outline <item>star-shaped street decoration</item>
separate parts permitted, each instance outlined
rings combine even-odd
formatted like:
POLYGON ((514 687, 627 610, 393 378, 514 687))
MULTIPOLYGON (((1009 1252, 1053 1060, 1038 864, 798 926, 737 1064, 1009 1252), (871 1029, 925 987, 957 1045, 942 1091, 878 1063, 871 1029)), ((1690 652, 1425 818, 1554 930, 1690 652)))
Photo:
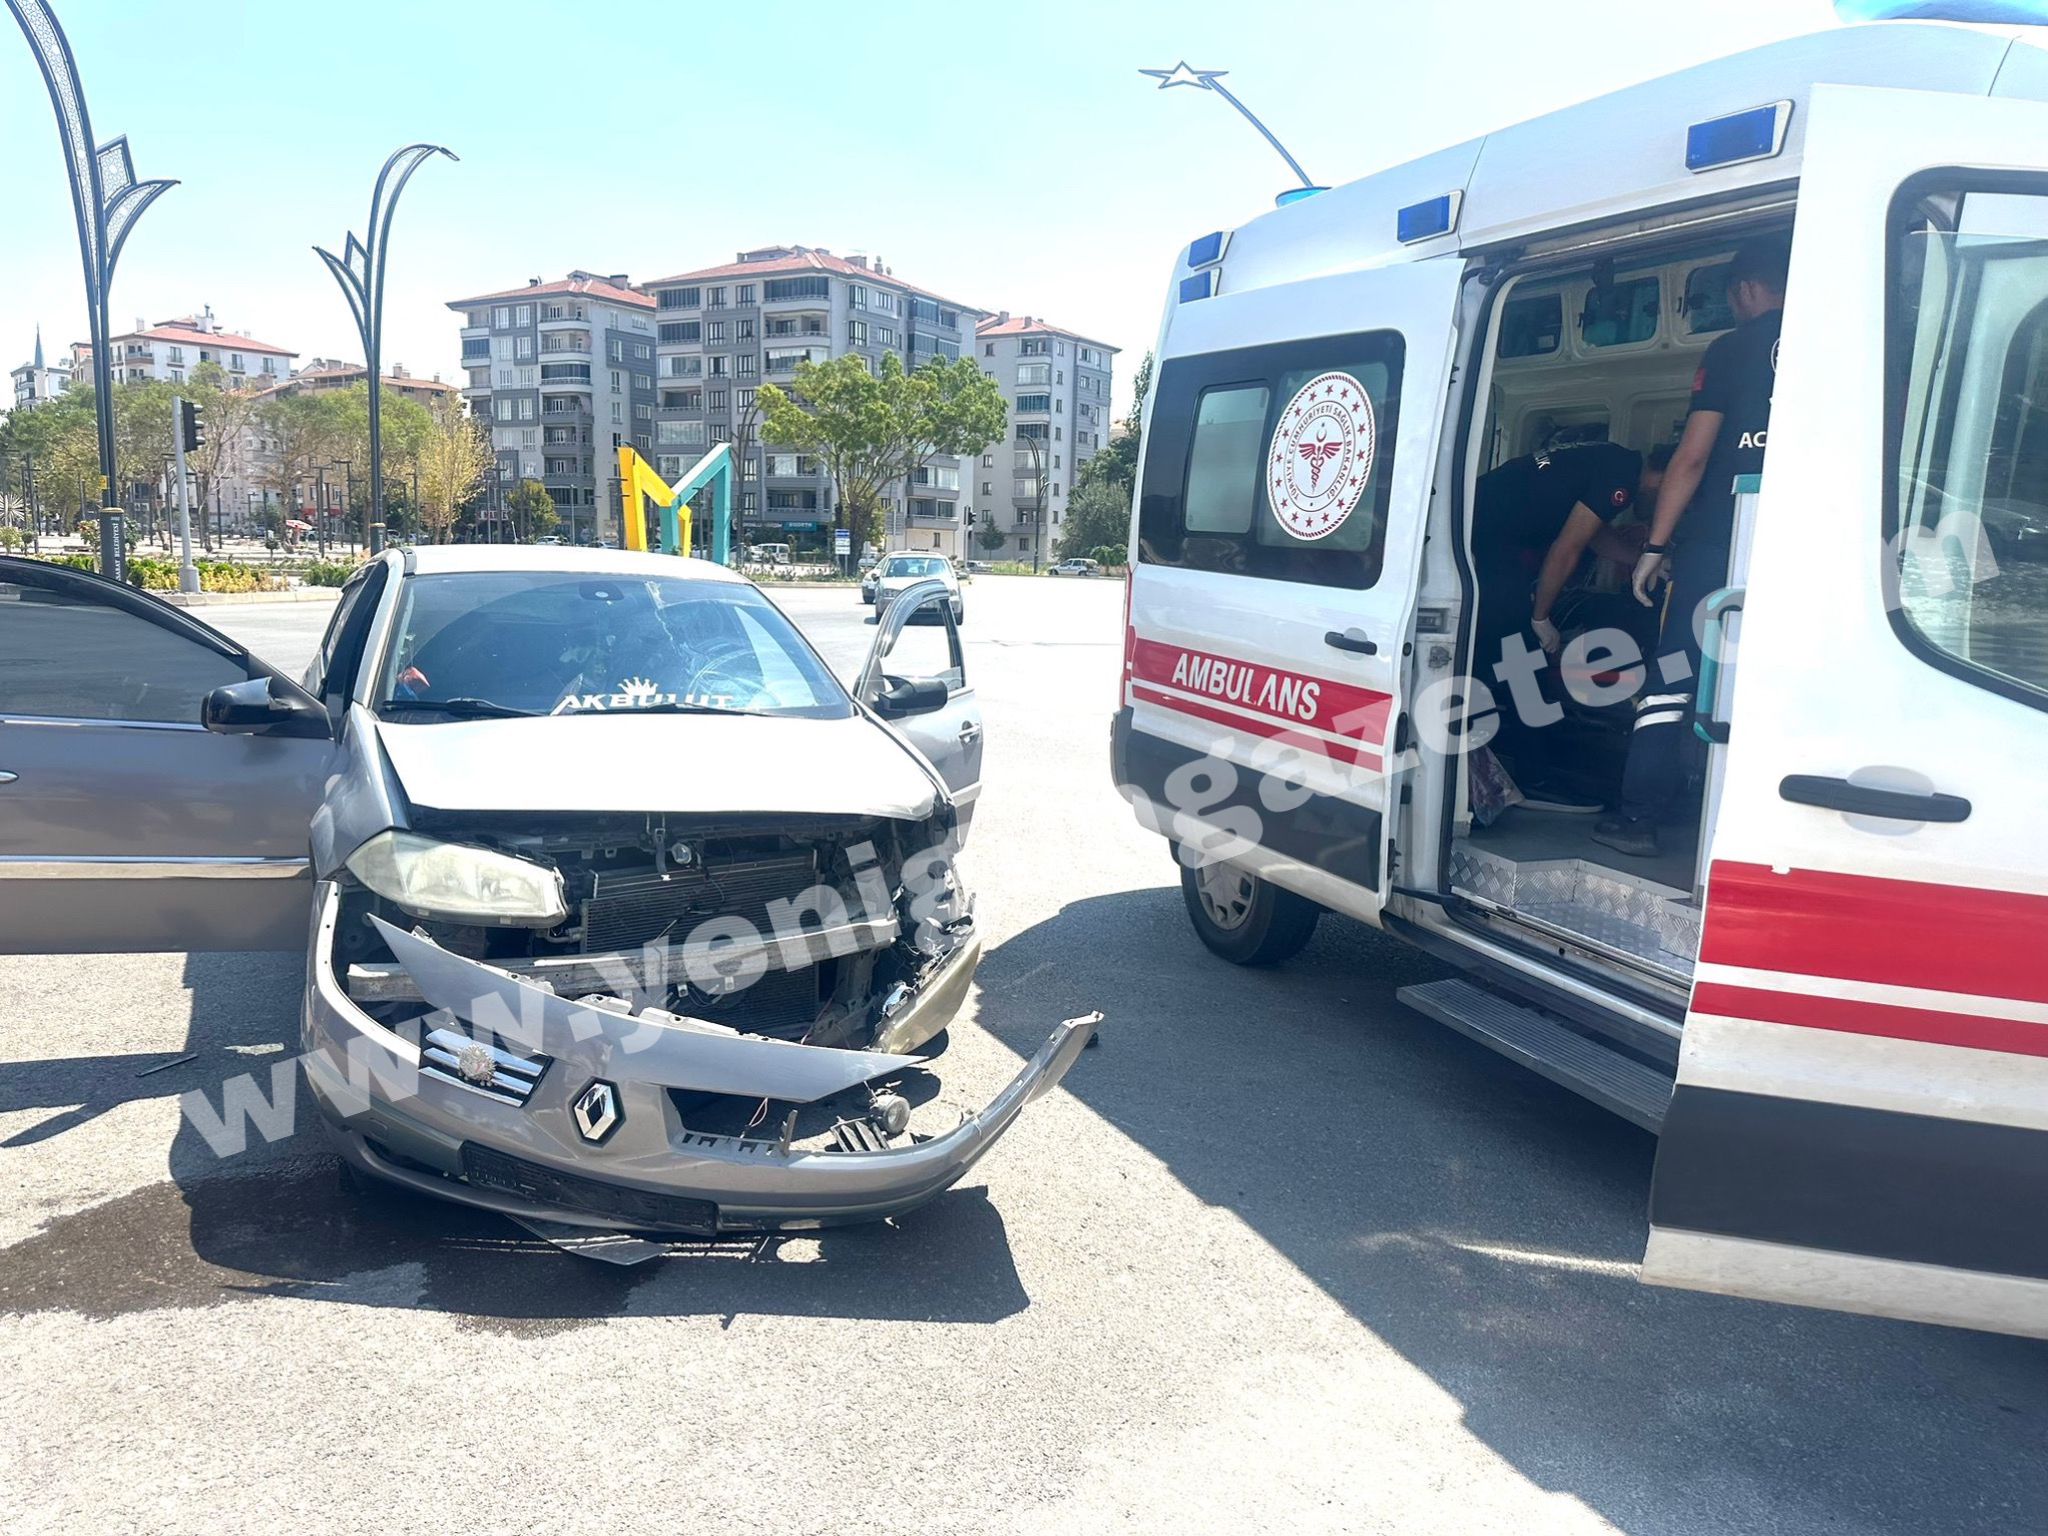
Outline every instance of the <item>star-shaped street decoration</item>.
POLYGON ((1157 88, 1161 90, 1177 86, 1189 86, 1200 89, 1212 89, 1211 81, 1228 72, 1219 70, 1194 70, 1182 60, 1170 69, 1142 69, 1138 72, 1159 81, 1157 88))

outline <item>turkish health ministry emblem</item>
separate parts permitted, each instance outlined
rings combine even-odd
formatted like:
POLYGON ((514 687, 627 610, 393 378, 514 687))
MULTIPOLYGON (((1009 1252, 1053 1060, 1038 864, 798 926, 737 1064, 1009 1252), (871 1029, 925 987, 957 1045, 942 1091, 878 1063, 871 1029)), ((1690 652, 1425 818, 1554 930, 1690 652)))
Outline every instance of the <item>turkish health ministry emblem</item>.
POLYGON ((1268 475, 1270 499, 1276 518, 1287 532, 1302 540, 1319 540, 1332 534, 1354 510, 1372 476, 1377 430, 1372 404, 1363 386, 1350 374, 1335 370, 1315 376, 1300 388, 1282 413, 1270 447, 1268 475))

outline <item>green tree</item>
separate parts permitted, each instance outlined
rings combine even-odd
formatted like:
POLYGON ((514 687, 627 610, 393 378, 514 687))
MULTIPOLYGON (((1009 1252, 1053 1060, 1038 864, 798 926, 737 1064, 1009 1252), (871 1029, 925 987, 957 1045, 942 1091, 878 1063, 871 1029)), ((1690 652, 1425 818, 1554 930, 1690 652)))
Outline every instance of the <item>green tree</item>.
MULTIPOLYGON (((211 501, 214 486, 225 471, 237 463, 245 445, 244 438, 263 402, 259 388, 237 386, 217 363, 207 362, 195 366, 177 391, 201 410, 206 441, 196 454, 188 458, 188 472, 193 478, 194 507, 201 514, 211 501)), ((212 549, 212 522, 202 514, 196 520, 206 548, 212 549)))
MULTIPOLYGON (((436 430, 432 413, 421 403, 396 393, 380 391, 381 444, 387 506, 380 517, 390 523, 390 504, 402 485, 409 489, 415 469, 423 467, 423 456, 436 430)), ((360 524, 369 508, 369 408, 367 382, 319 394, 331 414, 333 440, 329 456, 353 464, 351 480, 356 492, 352 509, 360 524)))
POLYGON ((458 399, 447 397, 437 403, 429 414, 430 432, 419 450, 419 518, 422 532, 436 542, 442 541, 458 515, 483 486, 494 461, 489 436, 481 424, 465 413, 458 399))
POLYGON ((1150 389, 1154 367, 1152 354, 1148 352, 1137 366, 1133 381, 1133 399, 1130 411, 1112 430, 1108 442, 1082 465, 1076 479, 1076 493, 1087 486, 1103 484, 1121 487, 1127 503, 1134 491, 1144 403, 1150 389))
POLYGON ((1070 499, 1062 525, 1058 554, 1060 558, 1095 558, 1098 547, 1112 545, 1121 551, 1127 546, 1130 528, 1130 495, 1127 487, 1107 478, 1081 484, 1070 499))
POLYGON ((976 540, 984 549, 993 553, 1002 549, 1006 541, 1006 534, 992 521, 985 521, 976 533, 976 540))
POLYGON ((302 391, 275 395, 264 400, 255 413, 255 422, 276 447, 265 476, 267 488, 275 493, 287 516, 298 516, 300 488, 315 480, 321 468, 341 455, 336 450, 342 438, 334 394, 302 391))
POLYGON ((546 536, 554 532, 561 521, 554 500, 541 482, 528 478, 520 481, 505 497, 506 509, 513 523, 515 537, 524 542, 546 536))
POLYGON ((876 537, 878 516, 888 489, 941 455, 977 456, 1006 431, 1007 410, 996 384, 969 359, 935 360, 907 374, 893 352, 871 374, 862 358, 850 354, 822 364, 800 362, 789 390, 769 384, 759 390, 762 441, 820 458, 834 483, 837 501, 836 523, 848 529, 857 548, 876 537))

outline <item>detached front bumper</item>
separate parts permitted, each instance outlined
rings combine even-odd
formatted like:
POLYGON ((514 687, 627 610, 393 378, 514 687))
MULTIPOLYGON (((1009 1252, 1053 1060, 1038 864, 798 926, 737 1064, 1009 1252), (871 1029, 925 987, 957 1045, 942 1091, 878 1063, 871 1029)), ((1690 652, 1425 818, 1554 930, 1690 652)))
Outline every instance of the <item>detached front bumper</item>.
MULTIPOLYGON (((1057 1084, 1092 1037, 1099 1015, 1063 1022, 993 1101, 942 1135, 877 1135, 869 1125, 830 1148, 791 1146, 772 1123, 744 1137, 690 1129, 670 1092, 748 1095, 788 1104, 812 1103, 921 1064, 903 1055, 799 1045, 736 1034, 720 1026, 650 1010, 637 1015, 567 999, 393 928, 384 934, 434 1010, 422 1027, 438 1026, 483 1081, 465 1081, 448 1068, 449 1050, 427 1052, 361 1011, 340 987, 330 960, 339 899, 332 884, 317 890, 304 1018, 305 1075, 348 1163, 363 1171, 427 1193, 519 1217, 593 1229, 691 1232, 787 1230, 884 1217, 914 1208, 956 1183, 1031 1101, 1057 1084), (468 1038, 496 1047, 500 1063, 542 1062, 535 1074, 518 1065, 496 1074, 468 1038)), ((979 946, 960 952, 919 990, 914 1027, 884 1032, 885 1040, 935 1033, 965 997, 979 946)))

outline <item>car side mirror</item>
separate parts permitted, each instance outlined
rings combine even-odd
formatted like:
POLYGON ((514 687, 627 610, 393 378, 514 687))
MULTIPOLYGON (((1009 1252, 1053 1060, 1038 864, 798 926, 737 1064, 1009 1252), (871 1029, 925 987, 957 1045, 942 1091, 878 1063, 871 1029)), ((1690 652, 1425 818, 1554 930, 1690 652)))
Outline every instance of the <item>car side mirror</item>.
POLYGON ((330 734, 330 719, 322 704, 274 677, 262 676, 210 690, 202 702, 201 723, 210 731, 223 734, 260 734, 294 737, 308 737, 330 734))
POLYGON ((939 679, 916 679, 897 682, 882 691, 875 703, 876 712, 885 718, 891 719, 931 712, 944 707, 950 695, 946 683, 939 679))

